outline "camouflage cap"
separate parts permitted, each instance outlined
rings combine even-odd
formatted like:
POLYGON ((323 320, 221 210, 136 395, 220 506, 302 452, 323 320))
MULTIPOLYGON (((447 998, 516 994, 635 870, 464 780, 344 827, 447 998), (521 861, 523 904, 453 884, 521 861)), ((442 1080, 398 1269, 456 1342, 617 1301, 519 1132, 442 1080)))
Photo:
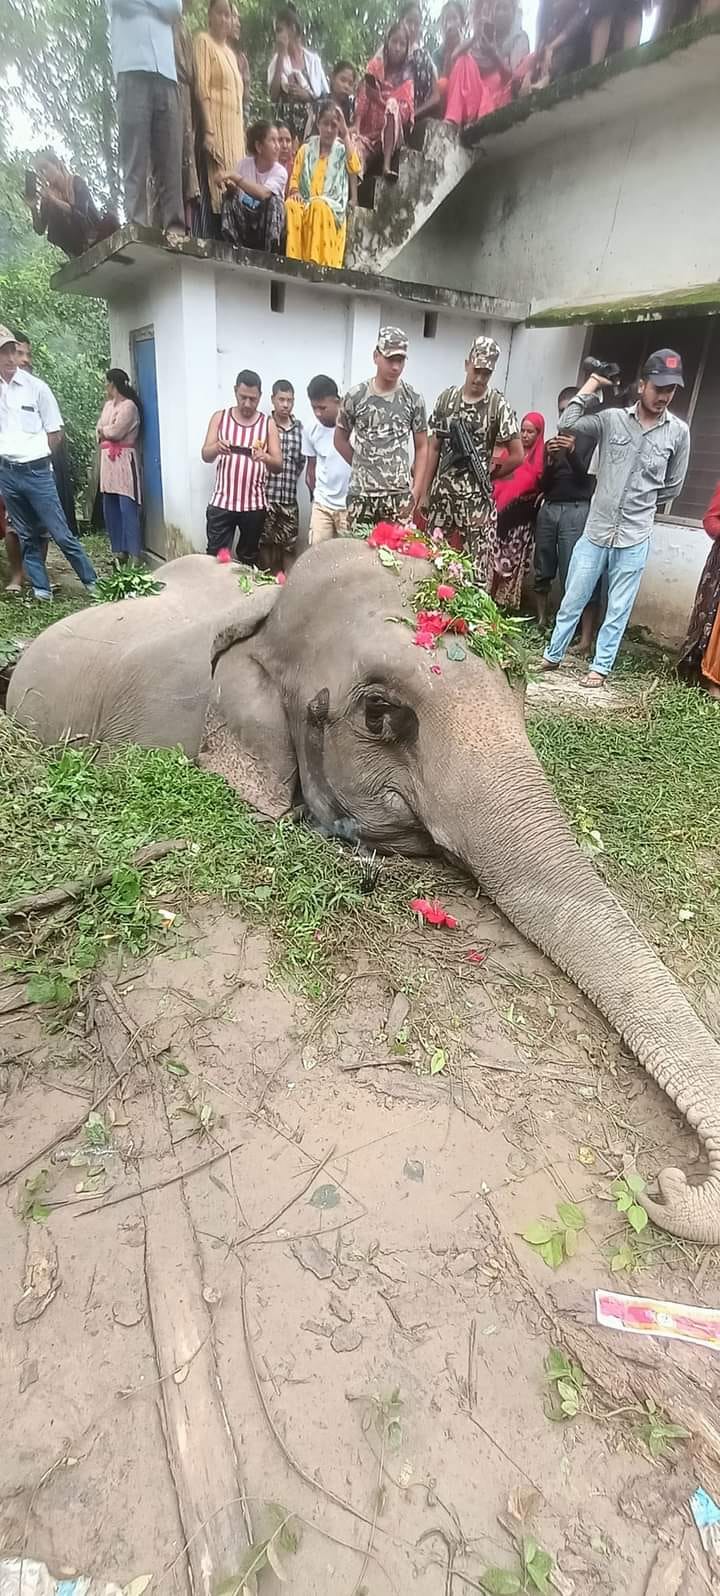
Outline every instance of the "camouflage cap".
POLYGON ((408 338, 402 329, 394 326, 385 326, 380 329, 377 342, 377 350, 386 357, 391 357, 400 355, 407 356, 408 350, 408 338))
POLYGON ((12 343, 15 344, 16 342, 15 334, 7 328, 3 326, 0 326, 0 348, 12 343))
POLYGON ((495 340, 487 336, 480 336, 473 341, 468 358, 471 365, 478 369, 493 371, 500 354, 500 349, 495 340))

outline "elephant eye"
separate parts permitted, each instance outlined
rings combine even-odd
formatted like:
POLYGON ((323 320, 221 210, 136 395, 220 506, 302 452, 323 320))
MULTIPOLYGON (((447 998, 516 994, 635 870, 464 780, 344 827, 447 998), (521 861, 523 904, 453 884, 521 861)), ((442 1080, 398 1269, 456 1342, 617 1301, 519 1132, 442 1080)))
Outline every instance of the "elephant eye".
POLYGON ((381 736, 385 727, 386 716, 390 713, 391 707, 387 701, 378 695, 368 695, 365 701, 365 724, 368 731, 374 735, 381 736))
POLYGON ((411 745, 416 741, 418 734, 418 722, 416 713, 410 706, 389 698, 379 691, 369 691, 364 695, 363 704, 365 727, 370 735, 388 742, 396 742, 411 745))

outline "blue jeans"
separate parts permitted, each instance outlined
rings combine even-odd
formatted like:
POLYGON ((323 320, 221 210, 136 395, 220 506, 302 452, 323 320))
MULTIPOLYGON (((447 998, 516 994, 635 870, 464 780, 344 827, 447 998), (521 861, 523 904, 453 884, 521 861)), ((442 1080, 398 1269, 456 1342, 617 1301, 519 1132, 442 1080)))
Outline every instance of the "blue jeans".
POLYGON ((554 664, 561 662, 573 638, 583 610, 591 598, 597 582, 607 569, 608 595, 606 614, 597 638, 592 670, 606 677, 611 672, 636 598, 649 552, 649 540, 629 547, 615 547, 593 544, 583 532, 576 545, 571 558, 565 593, 544 658, 554 664))
POLYGON ((12 463, 2 460, 0 464, 0 495, 4 500, 9 518, 20 542, 24 565, 36 597, 51 597, 47 573, 40 550, 42 540, 49 536, 54 540, 83 584, 91 587, 97 580, 94 568, 77 537, 70 531, 58 497, 55 480, 48 461, 25 463, 12 463))

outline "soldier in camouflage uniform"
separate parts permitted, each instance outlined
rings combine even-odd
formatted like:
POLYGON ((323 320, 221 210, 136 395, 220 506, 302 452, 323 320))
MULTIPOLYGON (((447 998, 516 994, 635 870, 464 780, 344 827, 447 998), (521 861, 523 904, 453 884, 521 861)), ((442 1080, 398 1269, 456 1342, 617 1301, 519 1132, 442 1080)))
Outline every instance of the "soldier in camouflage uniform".
POLYGON ((408 348, 407 336, 399 328, 385 327, 380 330, 374 356, 377 376, 350 389, 340 410, 335 436, 335 447, 352 468, 348 510, 349 529, 364 525, 373 526, 381 521, 401 522, 411 518, 417 501, 418 489, 424 476, 427 447, 427 425, 425 404, 420 395, 402 379, 408 348), (414 488, 411 482, 409 450, 411 436, 414 444, 414 488))
POLYGON ((425 477, 421 492, 421 504, 428 494, 427 521, 429 532, 439 529, 473 557, 478 584, 491 590, 497 523, 497 514, 492 492, 492 475, 506 475, 523 461, 523 453, 517 417, 502 393, 488 386, 501 350, 489 336, 476 338, 465 363, 465 385, 448 388, 439 395, 429 421, 430 436, 425 477), (495 445, 503 445, 509 452, 500 467, 491 467, 495 445))

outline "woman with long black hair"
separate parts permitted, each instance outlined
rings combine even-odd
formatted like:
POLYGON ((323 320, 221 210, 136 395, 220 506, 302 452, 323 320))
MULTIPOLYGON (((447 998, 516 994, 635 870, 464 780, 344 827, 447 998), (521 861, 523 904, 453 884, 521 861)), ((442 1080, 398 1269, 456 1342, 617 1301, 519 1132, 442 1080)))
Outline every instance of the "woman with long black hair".
POLYGON ((102 495, 103 517, 113 553, 119 562, 141 559, 143 546, 140 513, 142 499, 137 447, 142 421, 141 402, 125 371, 120 368, 110 368, 106 373, 106 400, 97 425, 97 435, 100 447, 100 491, 102 495))

